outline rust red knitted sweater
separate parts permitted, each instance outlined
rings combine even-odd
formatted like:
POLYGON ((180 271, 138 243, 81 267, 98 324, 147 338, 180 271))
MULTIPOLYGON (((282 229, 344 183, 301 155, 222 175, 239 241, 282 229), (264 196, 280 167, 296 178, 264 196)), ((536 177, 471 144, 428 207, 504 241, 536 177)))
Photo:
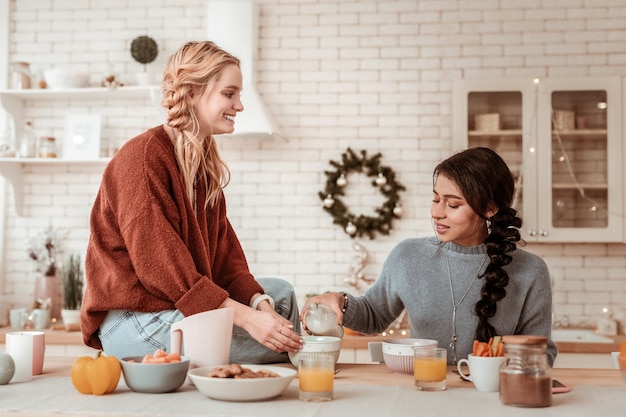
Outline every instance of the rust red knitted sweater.
POLYGON ((81 316, 81 328, 85 344, 97 349, 102 348, 97 331, 108 311, 117 309, 145 312, 179 309, 185 316, 217 308, 228 297, 247 305, 254 293, 264 292, 252 275, 237 237, 226 215, 226 203, 223 196, 215 206, 204 209, 204 188, 198 183, 196 202, 197 216, 194 212, 194 203, 187 197, 179 172, 173 145, 162 126, 157 126, 128 141, 107 165, 91 212, 89 241, 86 256, 86 289, 81 316))

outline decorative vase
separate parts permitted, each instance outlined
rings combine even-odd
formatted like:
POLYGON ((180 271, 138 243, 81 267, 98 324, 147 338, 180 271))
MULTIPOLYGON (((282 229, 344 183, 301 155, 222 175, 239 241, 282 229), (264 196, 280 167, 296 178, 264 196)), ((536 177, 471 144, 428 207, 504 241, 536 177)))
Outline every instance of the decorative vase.
POLYGON ((56 274, 54 275, 49 275, 37 276, 35 279, 35 289, 34 294, 35 300, 41 300, 43 301, 50 300, 50 320, 53 325, 61 319, 62 297, 62 284, 56 274))
POLYGON ((80 331, 80 310, 62 309, 61 311, 61 315, 65 329, 68 331, 80 331))

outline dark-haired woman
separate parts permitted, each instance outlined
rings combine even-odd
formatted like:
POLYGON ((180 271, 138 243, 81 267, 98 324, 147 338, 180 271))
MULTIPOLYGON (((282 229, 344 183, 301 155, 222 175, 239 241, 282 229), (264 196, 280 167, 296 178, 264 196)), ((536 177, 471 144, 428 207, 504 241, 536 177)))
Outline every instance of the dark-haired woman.
POLYGON ((498 154, 488 148, 472 148, 456 154, 440 163, 434 170, 431 215, 436 237, 407 239, 396 246, 385 261, 379 278, 362 296, 357 297, 344 293, 328 293, 310 298, 301 311, 301 320, 304 324, 308 303, 313 302, 328 304, 337 315, 339 322, 353 330, 370 334, 383 332, 406 308, 410 323, 411 337, 433 339, 448 350, 448 364, 454 364, 471 353, 474 340, 488 341, 491 336, 517 334, 548 336, 548 363, 552 365, 557 353, 556 345, 551 341, 551 283, 547 267, 542 258, 516 247, 521 238, 518 230, 522 222, 511 205, 514 197, 514 180, 508 167, 498 154))

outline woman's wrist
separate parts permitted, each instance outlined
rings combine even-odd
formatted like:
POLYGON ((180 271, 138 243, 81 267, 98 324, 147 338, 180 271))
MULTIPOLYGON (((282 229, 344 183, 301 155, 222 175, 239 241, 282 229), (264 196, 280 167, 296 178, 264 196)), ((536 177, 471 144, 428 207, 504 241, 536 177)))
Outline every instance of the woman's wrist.
POLYGON ((266 294, 261 294, 253 300, 250 306, 251 308, 255 310, 259 310, 259 304, 264 301, 267 301, 274 310, 275 308, 275 303, 273 299, 273 298, 266 294))
POLYGON ((344 292, 339 293, 341 294, 343 299, 341 304, 339 305, 342 305, 341 309, 342 313, 345 313, 347 309, 349 301, 348 294, 344 292))

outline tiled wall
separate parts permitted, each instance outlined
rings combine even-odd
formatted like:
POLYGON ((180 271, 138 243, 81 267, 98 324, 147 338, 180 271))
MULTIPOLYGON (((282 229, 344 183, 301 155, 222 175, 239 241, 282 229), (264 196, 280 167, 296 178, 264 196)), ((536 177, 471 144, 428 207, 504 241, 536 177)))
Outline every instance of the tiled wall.
MULTIPOLYGON (((452 153, 452 80, 463 77, 587 77, 626 76, 626 6, 622 0, 446 1, 413 1, 268 0, 261 3, 258 76, 259 88, 283 132, 286 140, 228 139, 220 143, 233 174, 227 193, 230 215, 255 274, 281 276, 293 283, 302 299, 307 293, 338 289, 357 292, 345 282, 356 253, 349 238, 322 209, 317 195, 324 187, 329 160, 338 160, 348 147, 383 153, 382 162, 395 170, 407 190, 402 196, 404 213, 389 236, 360 240, 371 256, 364 275, 375 278, 388 251, 404 237, 430 235, 431 172, 437 161, 452 153)), ((104 72, 113 69, 125 83, 134 83, 133 74, 142 69, 130 56, 129 47, 132 38, 148 33, 160 44, 160 55, 147 69, 158 73, 169 54, 185 41, 204 38, 205 0, 79 2, 66 0, 10 1, 9 61, 24 60, 39 68, 68 65, 90 70, 96 83, 104 72)), ((14 214, 11 187, 7 191, 4 264, 0 270, 4 304, 28 305, 32 302, 33 268, 26 255, 26 239, 49 225, 70 230, 64 245, 68 251, 83 252, 88 234, 88 213, 98 185, 102 165, 30 167, 26 171, 25 218, 14 214)), ((554 278, 556 314, 593 322, 603 307, 626 308, 626 247, 621 244, 578 244, 530 245, 526 248, 545 257, 554 278)), ((161 119, 149 100, 141 104, 109 103, 105 108, 84 103, 90 112, 103 113, 103 142, 117 143, 161 119)), ((60 135, 66 103, 53 108, 39 102, 26 108, 40 133, 60 135)), ((364 203, 374 192, 366 182, 355 179, 345 202, 356 212, 372 214, 364 203)))

